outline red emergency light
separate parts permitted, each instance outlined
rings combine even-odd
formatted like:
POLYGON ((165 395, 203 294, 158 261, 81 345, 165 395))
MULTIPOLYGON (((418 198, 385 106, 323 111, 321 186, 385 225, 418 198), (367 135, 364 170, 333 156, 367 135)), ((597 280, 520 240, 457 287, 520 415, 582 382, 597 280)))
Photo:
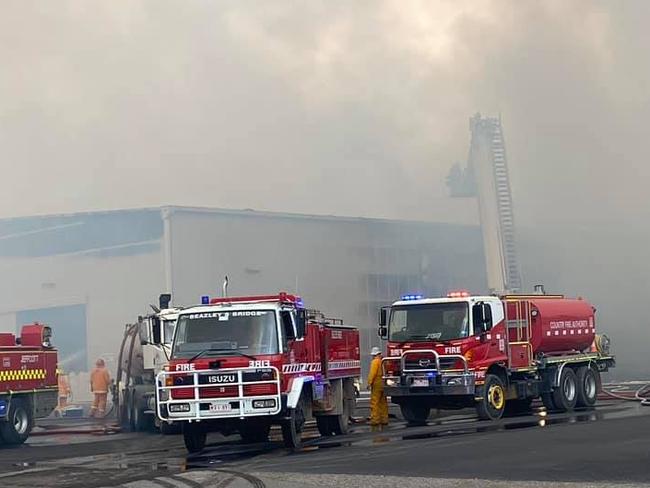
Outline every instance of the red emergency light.
POLYGON ((213 298, 210 300, 210 304, 217 304, 238 303, 249 302, 253 303, 266 302, 277 302, 295 304, 293 305, 302 306, 303 302, 300 296, 294 295, 283 291, 275 295, 242 296, 236 297, 225 297, 213 298))
POLYGON ((465 298, 470 296, 469 292, 465 290, 458 290, 454 291, 450 291, 447 295, 447 298, 465 298))

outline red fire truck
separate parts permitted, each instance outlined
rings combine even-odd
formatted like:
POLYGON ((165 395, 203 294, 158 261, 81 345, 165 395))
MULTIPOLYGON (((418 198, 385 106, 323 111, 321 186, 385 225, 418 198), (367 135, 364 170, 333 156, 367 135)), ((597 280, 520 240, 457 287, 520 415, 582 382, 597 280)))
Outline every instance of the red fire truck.
POLYGON ((48 416, 56 408, 58 397, 57 372, 57 352, 51 345, 51 329, 46 326, 36 323, 23 326, 19 338, 10 333, 0 333, 0 444, 21 444, 28 438, 34 423, 34 419, 48 416))
POLYGON ((595 404, 600 383, 600 374, 615 365, 615 359, 609 352, 609 339, 595 334, 595 308, 583 299, 570 299, 560 295, 536 295, 472 296, 466 292, 452 292, 445 298, 424 298, 418 295, 408 295, 380 311, 379 335, 388 339, 387 354, 382 363, 385 391, 400 408, 405 419, 415 425, 425 423, 431 408, 454 409, 475 406, 481 419, 499 419, 506 410, 521 411, 529 409, 534 398, 540 397, 548 410, 570 411, 577 407, 589 407, 595 404))
POLYGON ((245 443, 266 441, 272 424, 280 425, 285 446, 292 448, 300 447, 303 427, 307 420, 314 418, 321 435, 345 434, 348 430, 348 421, 355 408, 354 380, 360 376, 359 332, 356 328, 345 326, 340 320, 328 319, 319 312, 305 309, 301 298, 281 291, 278 295, 202 299, 202 305, 182 310, 179 314, 168 371, 161 372, 157 378, 157 413, 162 422, 182 422, 185 444, 189 452, 197 452, 203 449, 208 431, 238 432, 245 443))

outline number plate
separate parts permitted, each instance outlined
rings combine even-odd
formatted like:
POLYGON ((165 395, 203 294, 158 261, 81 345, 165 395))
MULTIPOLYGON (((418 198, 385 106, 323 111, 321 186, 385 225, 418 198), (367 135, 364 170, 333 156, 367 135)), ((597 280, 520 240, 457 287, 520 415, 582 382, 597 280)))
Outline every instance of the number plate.
POLYGON ((227 412, 232 410, 232 407, 230 403, 219 403, 213 402, 215 403, 211 403, 209 407, 209 411, 214 412, 227 412))
POLYGON ((413 381, 412 386, 415 387, 427 387, 429 386, 429 382, 427 378, 414 378, 413 381))

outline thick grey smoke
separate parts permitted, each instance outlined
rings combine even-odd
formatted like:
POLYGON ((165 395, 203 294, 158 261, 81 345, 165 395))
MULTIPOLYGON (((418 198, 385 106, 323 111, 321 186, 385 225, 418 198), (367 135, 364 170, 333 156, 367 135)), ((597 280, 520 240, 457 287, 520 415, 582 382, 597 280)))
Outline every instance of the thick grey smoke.
POLYGON ((644 0, 620 2, 565 0, 538 2, 460 0, 448 1, 271 2, 263 1, 126 1, 114 2, 5 0, 0 20, 0 162, 4 171, 0 205, 4 216, 164 204, 197 205, 469 222, 477 220, 472 203, 447 199, 444 178, 451 163, 465 157, 468 143, 467 118, 477 110, 503 116, 527 281, 545 280, 549 286, 590 297, 598 304, 603 322, 617 329, 617 341, 636 354, 646 350, 633 344, 650 343, 649 322, 645 299, 650 293, 648 163, 647 137, 650 114, 650 65, 645 60, 650 41, 647 25, 650 4, 644 0))

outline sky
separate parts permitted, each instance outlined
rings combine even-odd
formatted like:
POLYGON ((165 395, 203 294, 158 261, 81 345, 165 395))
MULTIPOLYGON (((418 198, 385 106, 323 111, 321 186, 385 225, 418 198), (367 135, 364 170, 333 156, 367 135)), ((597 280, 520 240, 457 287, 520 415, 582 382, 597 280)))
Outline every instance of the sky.
POLYGON ((618 334, 631 348, 641 335, 650 340, 645 300, 650 291, 650 208, 648 148, 650 129, 649 1, 549 0, 541 2, 506 0, 213 1, 197 0, 59 0, 55 1, 3 0, 0 21, 0 167, 3 176, 0 217, 166 205, 183 205, 469 223, 477 223, 476 202, 449 198, 444 179, 453 163, 466 161, 469 142, 468 118, 476 112, 503 118, 525 282, 544 281, 552 289, 586 294, 602 305, 604 321, 633 332, 618 334))
POLYGON ((644 20, 650 10, 648 2, 553 1, 539 2, 467 0, 439 1, 262 1, 128 0, 107 2, 80 0, 36 1, 4 0, 0 30, 0 161, 5 186, 0 196, 0 217, 174 204, 458 222, 476 222, 474 202, 450 199, 443 180, 452 163, 465 160, 469 143, 468 118, 476 112, 502 116, 507 140, 517 214, 524 223, 631 220, 648 214, 646 147, 650 69, 641 54, 650 44, 644 20))

